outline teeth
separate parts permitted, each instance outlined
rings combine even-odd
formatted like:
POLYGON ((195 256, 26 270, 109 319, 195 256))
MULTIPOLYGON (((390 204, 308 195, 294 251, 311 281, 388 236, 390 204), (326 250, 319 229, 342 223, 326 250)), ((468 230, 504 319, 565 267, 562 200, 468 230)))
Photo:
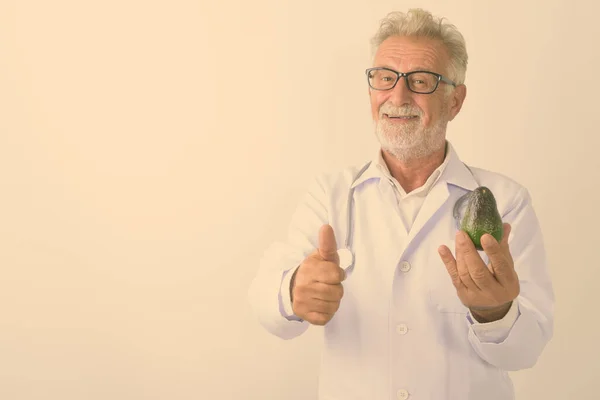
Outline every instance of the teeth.
POLYGON ((396 115, 396 116, 388 114, 383 114, 386 116, 390 118, 394 118, 409 119, 415 118, 418 116, 414 115, 396 115))

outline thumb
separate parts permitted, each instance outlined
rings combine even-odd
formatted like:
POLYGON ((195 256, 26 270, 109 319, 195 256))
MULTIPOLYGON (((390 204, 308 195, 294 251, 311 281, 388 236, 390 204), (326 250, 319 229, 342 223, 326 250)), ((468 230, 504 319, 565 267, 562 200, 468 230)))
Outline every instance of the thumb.
POLYGON ((327 261, 331 261, 339 264, 339 257, 337 253, 337 245, 332 226, 326 224, 322 226, 319 232, 319 246, 318 250, 319 254, 323 259, 327 261))

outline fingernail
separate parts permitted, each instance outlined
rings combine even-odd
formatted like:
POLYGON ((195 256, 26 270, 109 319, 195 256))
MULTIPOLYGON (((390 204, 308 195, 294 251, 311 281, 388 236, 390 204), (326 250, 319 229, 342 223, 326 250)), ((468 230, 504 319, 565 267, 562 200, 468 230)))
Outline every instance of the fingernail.
POLYGON ((463 244, 466 243, 466 233, 463 231, 459 231, 458 234, 457 240, 459 244, 463 244))

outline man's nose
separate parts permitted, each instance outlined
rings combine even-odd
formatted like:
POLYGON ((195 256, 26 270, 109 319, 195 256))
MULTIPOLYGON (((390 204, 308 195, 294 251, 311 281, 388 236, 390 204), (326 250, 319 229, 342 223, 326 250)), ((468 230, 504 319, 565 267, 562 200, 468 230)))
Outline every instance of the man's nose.
POLYGON ((390 100, 395 106, 400 106, 411 103, 412 98, 412 92, 408 88, 405 79, 407 77, 400 77, 393 89, 391 89, 390 100))

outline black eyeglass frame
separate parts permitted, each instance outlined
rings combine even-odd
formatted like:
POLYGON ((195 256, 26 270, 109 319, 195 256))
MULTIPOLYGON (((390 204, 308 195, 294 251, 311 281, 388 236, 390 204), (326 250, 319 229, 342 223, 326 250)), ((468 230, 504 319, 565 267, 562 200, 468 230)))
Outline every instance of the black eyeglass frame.
POLYGON ((373 67, 365 70, 366 75, 368 84, 371 89, 381 91, 392 90, 397 84, 401 77, 405 77, 406 86, 411 92, 419 94, 430 94, 436 91, 439 86, 439 82, 444 82, 455 87, 458 85, 455 82, 444 76, 440 74, 430 71, 423 70, 413 71, 407 73, 399 72, 389 68, 385 67, 373 67), (413 74, 417 73, 428 73, 434 75, 437 79, 435 87, 431 91, 425 92, 416 91, 410 88, 407 78, 413 74), (370 72, 376 70, 385 70, 393 73, 397 76, 396 80, 393 85, 389 88, 385 89, 378 89, 373 87, 370 82, 369 76, 370 72))

